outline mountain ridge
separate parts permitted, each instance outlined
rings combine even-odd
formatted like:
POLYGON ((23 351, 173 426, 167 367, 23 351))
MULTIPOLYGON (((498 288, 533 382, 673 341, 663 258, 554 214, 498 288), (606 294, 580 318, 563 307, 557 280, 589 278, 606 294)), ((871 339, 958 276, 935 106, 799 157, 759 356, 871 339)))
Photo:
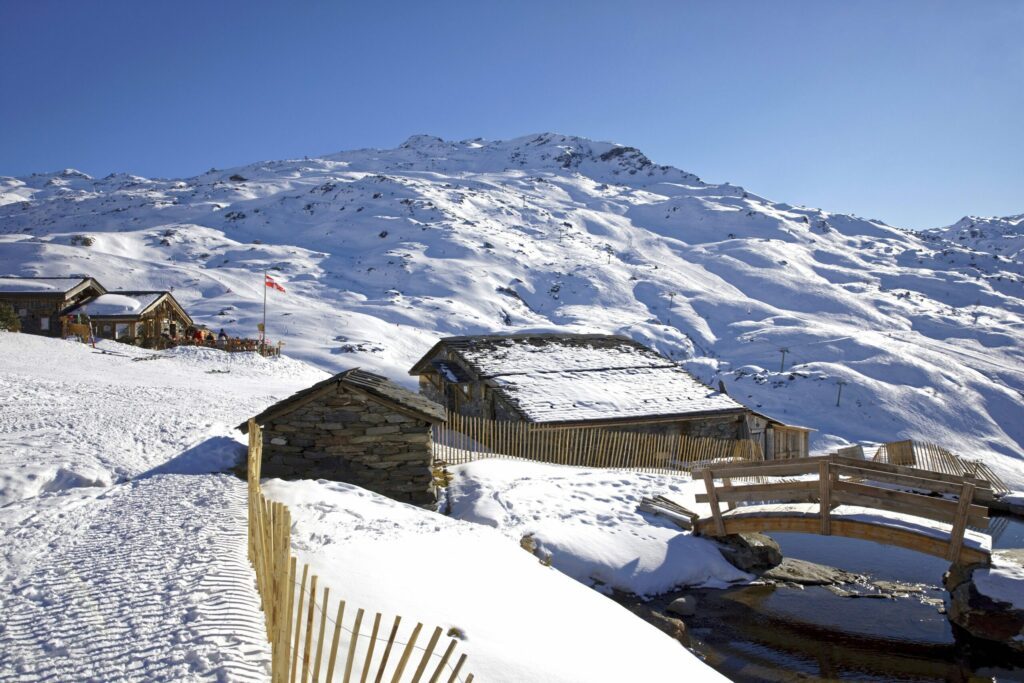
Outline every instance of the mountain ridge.
POLYGON ((732 184, 708 184, 690 172, 656 164, 633 147, 550 133, 499 141, 412 137, 392 150, 356 150, 303 159, 259 162, 180 179, 154 179, 122 173, 95 180, 72 168, 50 175, 0 179, 0 272, 26 275, 90 273, 113 289, 170 289, 200 321, 252 337, 261 314, 263 270, 274 271, 289 293, 270 297, 269 334, 289 352, 332 370, 359 364, 409 382, 404 372, 438 336, 537 329, 622 333, 651 345, 714 386, 722 380, 736 398, 782 419, 819 429, 813 445, 823 449, 848 440, 881 441, 910 437, 937 442, 1011 467, 1024 445, 1018 402, 1024 397, 1024 274, 1012 217, 983 224, 984 237, 971 237, 967 224, 916 232, 864 218, 771 201, 732 184), (843 381, 842 406, 833 406, 843 381), (780 370, 781 348, 790 349, 780 370))

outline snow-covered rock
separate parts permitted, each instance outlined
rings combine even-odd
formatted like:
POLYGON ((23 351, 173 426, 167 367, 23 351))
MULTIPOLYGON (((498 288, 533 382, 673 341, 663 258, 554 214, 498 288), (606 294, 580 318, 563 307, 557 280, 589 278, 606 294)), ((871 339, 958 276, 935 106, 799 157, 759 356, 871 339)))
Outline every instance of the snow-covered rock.
POLYGON ((666 494, 690 509, 708 515, 709 507, 695 502, 695 494, 704 490, 703 484, 680 476, 655 475, 507 460, 485 460, 451 468, 453 478, 446 495, 452 517, 496 528, 517 544, 528 537, 536 555, 578 581, 603 591, 616 590, 643 596, 657 595, 682 586, 722 587, 731 583, 752 578, 728 562, 712 540, 696 537, 663 518, 637 511, 642 498, 666 494))
POLYGON ((951 595, 949 614, 950 620, 976 637, 999 642, 1019 651, 1024 651, 1024 549, 995 551, 990 565, 953 566, 944 578, 944 583, 951 595))

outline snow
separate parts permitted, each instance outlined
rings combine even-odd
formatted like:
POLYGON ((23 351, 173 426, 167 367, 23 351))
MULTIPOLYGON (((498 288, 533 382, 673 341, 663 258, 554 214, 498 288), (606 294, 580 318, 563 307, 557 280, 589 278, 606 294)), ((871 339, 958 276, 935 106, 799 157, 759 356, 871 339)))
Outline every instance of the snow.
POLYGON ((626 341, 600 340, 600 343, 588 341, 584 338, 571 339, 527 336, 521 338, 455 343, 461 356, 472 366, 479 376, 488 378, 518 374, 636 368, 659 368, 670 367, 675 364, 659 354, 626 341))
POLYGON ((264 679, 269 662, 258 598, 250 583, 251 570, 246 557, 245 484, 231 476, 168 475, 144 478, 117 487, 70 490, 39 499, 18 501, 0 509, 0 576, 5 590, 0 591, 0 679, 7 681, 176 681, 264 679))
POLYGON ((1014 609, 1024 610, 1024 566, 1020 565, 1020 561, 996 550, 992 556, 991 567, 975 569, 972 575, 973 582, 979 593, 997 601, 1010 604, 1014 609))
POLYGON ((0 292, 32 292, 49 293, 66 292, 81 282, 83 278, 20 278, 0 277, 0 292))
MULTIPOLYGON (((232 426, 286 396, 329 375, 288 357, 270 358, 189 346, 159 353, 106 341, 96 349, 74 342, 0 332, 0 439, 0 471, 4 476, 0 518, 0 681, 143 681, 266 680, 269 663, 258 600, 246 554, 245 482, 224 471, 236 464, 245 450, 232 426)), ((478 681, 649 681, 669 671, 698 680, 725 680, 675 641, 615 603, 521 550, 517 539, 483 525, 447 518, 339 482, 266 482, 267 494, 287 502, 294 513, 294 551, 353 606, 465 631, 463 647, 478 681)), ((695 544, 690 552, 709 552, 695 544)))
POLYGON ((1011 491, 1000 498, 1001 502, 1008 504, 1020 506, 1024 506, 1024 491, 1011 491))
POLYGON ((72 486, 92 485, 105 486, 129 479, 198 448, 205 459, 237 450, 235 425, 296 390, 327 377, 327 373, 288 358, 263 358, 255 354, 229 354, 213 349, 187 347, 156 353, 108 341, 100 342, 97 350, 85 345, 32 336, 0 332, 0 355, 4 360, 0 374, 0 433, 5 447, 0 450, 0 504, 72 486))
POLYGON ((667 675, 694 680, 725 680, 677 642, 607 598, 542 563, 508 537, 484 526, 443 517, 343 483, 269 480, 262 485, 268 497, 286 503, 293 513, 293 546, 302 563, 307 561, 332 592, 342 587, 347 605, 381 611, 389 621, 395 613, 428 626, 457 627, 466 635, 459 649, 470 654, 467 667, 480 681, 569 683, 661 679, 667 675))
POLYGON ((76 313, 84 313, 91 316, 130 316, 139 315, 149 307, 165 293, 163 292, 133 292, 129 295, 115 292, 107 292, 72 310, 76 313))
POLYGON ((158 353, 105 341, 96 350, 80 343, 0 332, 0 550, 0 681, 128 681, 264 680, 269 663, 258 600, 246 554, 246 483, 222 471, 236 464, 245 449, 231 427, 283 396, 326 376, 325 372, 288 358, 273 359, 194 348, 158 353))
POLYGON ((516 374, 495 378, 498 390, 506 396, 533 422, 561 422, 741 410, 742 406, 730 398, 701 384, 683 370, 676 367, 661 367, 566 372, 562 373, 516 374))
MULTIPOLYGON (((912 532, 927 536, 948 540, 952 529, 952 525, 906 514, 850 505, 839 505, 830 512, 832 517, 853 521, 864 522, 912 532)), ((807 515, 817 517, 819 513, 819 505, 815 503, 788 503, 784 504, 762 504, 742 506, 723 513, 723 517, 807 515)), ((968 547, 984 551, 992 551, 992 540, 990 535, 967 529, 964 534, 963 544, 968 547)))
POLYGON ((552 566, 583 583, 604 590, 613 589, 645 596, 660 594, 681 586, 719 587, 752 578, 725 561, 712 541, 692 536, 665 519, 636 511, 643 496, 666 495, 695 512, 707 514, 707 506, 695 504, 695 494, 704 490, 703 484, 681 476, 655 475, 597 469, 567 467, 522 461, 489 459, 450 468, 453 476, 447 495, 452 517, 494 527, 516 543, 526 536, 532 536, 540 555, 550 558, 552 566))
POLYGON ((399 148, 356 150, 307 159, 268 161, 177 180, 119 174, 97 179, 58 172, 2 181, 7 203, 0 206, 0 274, 66 276, 83 272, 118 290, 169 290, 197 321, 235 336, 256 336, 264 296, 263 271, 286 283, 287 293, 268 292, 268 336, 285 342, 286 353, 333 371, 359 366, 397 380, 442 336, 546 330, 621 334, 645 343, 678 362, 711 387, 724 383, 735 400, 783 421, 815 428, 811 450, 833 449, 854 442, 868 446, 905 437, 936 443, 968 458, 982 458, 1013 487, 1024 487, 1024 420, 1020 419, 1020 397, 1024 391, 1024 262, 1020 261, 1020 218, 971 220, 955 229, 915 233, 880 221, 777 203, 737 186, 704 182, 688 171, 657 165, 632 148, 550 133, 496 142, 415 137, 399 148), (846 382, 837 407, 838 381, 846 382))
MULTIPOLYGON (((776 203, 735 186, 707 183, 682 170, 654 164, 635 149, 568 136, 543 134, 505 141, 451 141, 417 136, 393 150, 357 150, 308 159, 263 162, 183 179, 151 179, 119 173, 98 180, 73 170, 0 181, 0 272, 13 275, 88 276, 121 291, 170 291, 198 322, 245 338, 255 336, 267 295, 269 337, 284 341, 287 357, 270 359, 198 348, 156 353, 104 341, 98 349, 63 341, 0 333, 0 680, 176 680, 262 678, 268 657, 241 539, 244 484, 222 472, 242 450, 232 425, 334 372, 356 366, 413 384, 406 371, 442 336, 541 330, 620 334, 649 345, 712 387, 724 382, 731 397, 775 418, 815 428, 812 449, 910 438, 938 443, 967 458, 982 458, 1014 488, 1023 488, 1024 300, 1019 217, 974 220, 922 234, 843 214, 776 203), (264 271, 286 284, 287 294, 265 290, 264 271)), ((678 585, 719 585, 745 579, 706 542, 634 510, 643 494, 669 494, 690 508, 696 487, 685 479, 488 460, 455 468, 449 520, 337 484, 274 484, 275 495, 293 496, 300 549, 337 590, 352 588, 355 604, 467 629, 467 647, 480 680, 650 680, 672 673, 702 679, 716 676, 670 639, 587 587, 651 594, 678 585), (551 569, 518 546, 528 535, 551 569)), ((599 411, 635 406, 636 375, 613 385, 588 386, 586 399, 599 411)), ((988 590, 1008 596, 1012 570, 995 566, 988 590)))

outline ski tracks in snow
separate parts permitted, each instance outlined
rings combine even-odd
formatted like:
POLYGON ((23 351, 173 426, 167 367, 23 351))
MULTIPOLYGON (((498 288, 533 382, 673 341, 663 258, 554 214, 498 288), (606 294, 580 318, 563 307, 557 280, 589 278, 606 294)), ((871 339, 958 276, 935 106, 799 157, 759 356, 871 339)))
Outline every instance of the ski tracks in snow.
POLYGON ((79 489, 9 505, 0 510, 0 529, 6 541, 0 559, 5 591, 0 597, 0 679, 7 681, 54 681, 77 680, 114 681, 265 680, 270 657, 262 631, 262 617, 246 553, 245 483, 229 475, 165 475, 146 477, 104 489, 79 489))

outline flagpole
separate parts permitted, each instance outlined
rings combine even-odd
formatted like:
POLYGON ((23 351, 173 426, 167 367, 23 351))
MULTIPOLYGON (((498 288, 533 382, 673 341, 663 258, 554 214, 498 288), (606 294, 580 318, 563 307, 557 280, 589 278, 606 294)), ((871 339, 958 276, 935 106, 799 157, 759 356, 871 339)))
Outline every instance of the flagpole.
POLYGON ((261 334, 260 349, 261 356, 265 356, 266 321, 267 288, 267 274, 265 270, 264 275, 264 284, 263 291, 264 295, 263 306, 263 318, 261 334))

